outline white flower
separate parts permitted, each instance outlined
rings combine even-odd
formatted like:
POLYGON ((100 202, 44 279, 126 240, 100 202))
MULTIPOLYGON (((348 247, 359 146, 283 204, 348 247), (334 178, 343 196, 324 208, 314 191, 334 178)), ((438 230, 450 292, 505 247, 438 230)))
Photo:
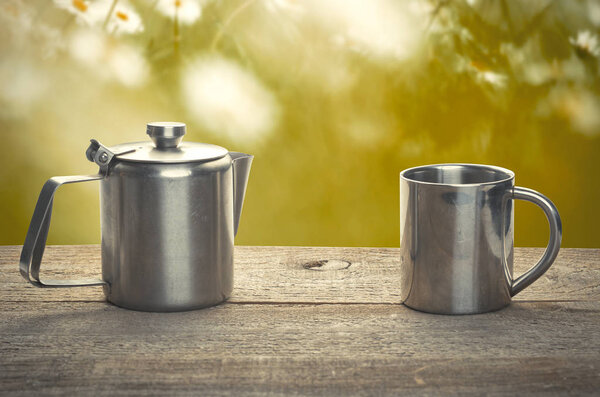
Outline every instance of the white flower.
POLYGON ((87 0, 53 0, 53 3, 58 7, 62 9, 66 10, 75 15, 81 13, 85 13, 88 11, 89 5, 87 0))
POLYGON ((115 7, 107 25, 107 30, 116 34, 134 34, 144 32, 144 27, 141 18, 128 4, 119 2, 115 7))
POLYGON ((100 63, 106 51, 107 41, 105 36, 96 30, 86 29, 79 29, 72 33, 69 38, 68 45, 68 49, 71 56, 78 61, 88 65, 96 65, 100 63))
POLYGON ((291 16, 300 16, 305 13, 305 9, 304 5, 299 2, 295 0, 267 0, 264 4, 268 11, 274 14, 285 13, 291 16))
POLYGON ((511 69, 515 72, 514 74, 516 79, 532 85, 541 85, 556 77, 555 76, 552 64, 548 62, 542 57, 533 55, 536 54, 534 47, 538 45, 530 38, 524 45, 518 47, 511 43, 502 43, 500 47, 500 51, 506 58, 510 64, 511 69))
POLYGON ((128 87, 136 87, 140 86, 147 80, 149 73, 149 68, 143 55, 136 47, 121 44, 116 46, 109 52, 107 61, 109 69, 112 73, 113 77, 122 84, 128 87))
POLYGON ((367 54, 379 59, 388 59, 393 58, 401 60, 407 59, 415 53, 419 46, 427 20, 427 15, 423 12, 424 8, 413 3, 393 0, 330 0, 326 1, 312 0, 311 4, 318 19, 328 29, 333 30, 332 35, 335 41, 357 52, 367 54))
POLYGON ((492 71, 484 62, 480 62, 473 60, 469 60, 466 58, 459 58, 459 71, 464 70, 474 74, 476 80, 482 83, 488 84, 496 88, 504 88, 506 84, 507 80, 507 76, 503 74, 492 71))
POLYGON ((127 87, 137 87, 143 84, 149 76, 149 67, 143 55, 138 48, 128 45, 115 42, 97 30, 89 29, 81 29, 72 33, 69 39, 68 46, 68 50, 72 57, 85 65, 94 72, 101 78, 109 80, 115 80, 127 87))
POLYGON ((78 23, 87 26, 93 26, 102 25, 108 12, 108 9, 105 10, 97 6, 93 6, 94 3, 86 0, 54 0, 54 4, 58 7, 63 9, 74 15, 78 23))
POLYGON ((478 72, 478 78, 485 82, 486 82, 493 86, 500 88, 504 87, 506 84, 507 76, 502 74, 490 71, 478 72))
POLYGON ((196 22, 201 16, 202 12, 202 8, 199 0, 159 0, 156 4, 156 10, 165 16, 171 18, 175 18, 176 15, 178 20, 183 25, 190 25, 196 22))
POLYGON ((30 62, 26 58, 21 59, 17 57, 6 57, 0 60, 0 85, 2 88, 0 91, 0 117, 26 117, 32 106, 41 101, 43 96, 49 88, 51 80, 46 69, 36 67, 34 63, 30 62))
POLYGON ((62 32, 58 29, 54 27, 52 23, 46 23, 46 20, 34 17, 39 11, 36 7, 19 0, 2 0, 0 3, 0 25, 3 31, 2 34, 7 38, 3 43, 3 50, 5 53, 9 49, 15 49, 19 52, 25 48, 29 48, 33 45, 40 49, 36 53, 44 59, 54 58, 64 47, 64 42, 62 39, 62 32))
POLYGON ((114 0, 98 0, 94 1, 82 0, 54 0, 54 4, 60 8, 64 9, 76 16, 76 20, 79 24, 92 27, 102 27, 106 22, 106 27, 109 32, 119 35, 123 33, 130 34, 141 33, 144 29, 141 18, 128 3, 121 0, 115 4, 113 9, 114 0), (107 18, 112 8, 112 12, 107 22, 107 18))
POLYGON ((575 129, 586 136, 596 136, 600 134, 600 102, 596 96, 588 90, 580 89, 573 90, 571 89, 566 89, 562 90, 557 90, 556 95, 552 96, 553 92, 550 99, 554 101, 554 105, 559 114, 561 114, 570 120, 575 129))
POLYGON ((547 117, 557 115, 569 121, 575 130, 580 133, 587 136, 592 137, 600 135, 600 101, 595 93, 582 87, 570 87, 566 85, 559 85, 551 90, 546 100, 540 103, 538 107, 538 113, 543 116, 547 117))
POLYGON ((596 57, 600 56, 600 47, 598 41, 598 36, 594 34, 589 31, 579 31, 576 38, 570 37, 569 41, 578 51, 595 56, 596 57))
POLYGON ((232 61, 219 57, 203 57, 195 60, 184 70, 182 81, 182 90, 184 102, 191 116, 211 132, 224 135, 233 140, 250 143, 258 141, 273 129, 277 118, 277 105, 274 97, 260 82, 256 77, 232 61))

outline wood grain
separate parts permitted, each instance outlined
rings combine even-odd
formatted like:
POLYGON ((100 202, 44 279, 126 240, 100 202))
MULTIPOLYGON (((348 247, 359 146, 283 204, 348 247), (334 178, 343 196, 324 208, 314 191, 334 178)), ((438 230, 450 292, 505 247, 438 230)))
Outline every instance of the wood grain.
POLYGON ((467 394, 496 393, 519 394, 545 391, 549 392, 590 393, 600 390, 599 331, 600 304, 596 302, 557 303, 516 303, 503 311, 473 316, 434 316, 410 310, 401 305, 322 304, 304 305, 227 304, 205 310, 180 313, 160 314, 126 311, 103 302, 4 304, 0 313, 2 349, 0 381, 5 392, 40 391, 53 393, 116 394, 139 393, 142 389, 151 394, 178 393, 239 394, 368 395, 384 393, 467 394))
MULTIPOLYGON (((0 247, 0 395, 275 395, 526 395, 597 395, 600 388, 600 250, 563 249, 555 265, 507 308, 493 313, 468 316, 442 316, 415 312, 398 303, 397 249, 374 248, 236 247, 236 291, 230 302, 213 308, 179 313, 148 313, 123 310, 105 302, 100 288, 41 289, 28 285, 17 272, 20 247, 0 247)), ((92 277, 99 274, 99 248, 95 246, 48 246, 43 271, 58 277, 92 277)), ((516 249, 516 272, 525 271, 542 253, 542 249, 516 249)))
MULTIPOLYGON (((388 248, 269 247, 235 247, 235 285, 231 302, 359 303, 400 303, 398 249, 388 248), (322 269, 318 267, 306 269, 303 265, 322 260, 342 260, 350 263, 349 268, 338 270, 322 269)), ((553 301, 558 300, 600 300, 600 249, 563 249, 549 271, 536 282, 517 296, 515 300, 553 301)), ((21 247, 0 247, 0 283, 4 286, 0 292, 0 301, 104 301, 101 287, 94 287, 70 289, 40 289, 26 284, 18 272, 18 260, 21 247)), ((49 278, 85 278, 100 277, 100 246, 48 246, 42 264, 42 273, 49 278)), ((544 253, 542 248, 515 248, 515 272, 519 274, 527 270, 544 253)))

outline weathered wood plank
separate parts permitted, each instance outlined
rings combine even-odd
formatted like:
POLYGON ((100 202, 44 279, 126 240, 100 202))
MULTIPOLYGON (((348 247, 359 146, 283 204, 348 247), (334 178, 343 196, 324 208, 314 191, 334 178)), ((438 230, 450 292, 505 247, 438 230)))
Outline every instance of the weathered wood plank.
POLYGON ((165 314, 127 311, 105 303, 85 302, 57 303, 3 302, 0 309, 0 383, 3 394, 150 394, 271 395, 476 394, 596 394, 600 388, 600 302, 522 302, 497 312, 471 316, 436 316, 413 311, 401 305, 339 304, 226 304, 206 310, 165 314))
MULTIPOLYGON (((389 248, 337 248, 315 247, 236 247, 235 258, 235 284, 232 302, 283 302, 314 303, 318 302, 365 303, 399 303, 398 249, 389 248), (319 260, 334 260, 320 267, 316 266, 319 260), (304 268, 309 263, 309 269, 304 268)), ((518 295, 514 300, 600 300, 600 249, 562 249, 556 262, 542 278, 518 295)), ((102 301, 104 298, 100 287, 69 289, 39 289, 28 285, 20 276, 17 269, 20 246, 0 246, 0 283, 4 286, 0 291, 0 301, 102 301)), ((100 275, 100 254, 98 246, 48 246, 41 271, 49 277, 92 277, 100 275)), ((523 272, 541 256, 543 248, 515 248, 515 267, 517 275, 523 272)))
MULTIPOLYGON (((518 297, 524 300, 498 312, 472 316, 436 316, 413 311, 398 304, 398 249, 366 248, 242 247, 236 248, 236 287, 230 303, 204 310, 180 313, 144 313, 120 309, 104 302, 99 288, 67 289, 37 289, 25 283, 18 273, 16 264, 21 247, 0 247, 0 382, 0 394, 99 394, 270 395, 477 394, 596 394, 600 385, 600 250, 563 250, 553 268, 540 280, 518 297), (320 260, 337 260, 318 266, 320 260)), ((48 247, 44 267, 46 274, 61 277, 91 277, 99 274, 99 247, 48 247)), ((542 249, 516 249, 516 272, 522 272, 541 255, 542 249)))

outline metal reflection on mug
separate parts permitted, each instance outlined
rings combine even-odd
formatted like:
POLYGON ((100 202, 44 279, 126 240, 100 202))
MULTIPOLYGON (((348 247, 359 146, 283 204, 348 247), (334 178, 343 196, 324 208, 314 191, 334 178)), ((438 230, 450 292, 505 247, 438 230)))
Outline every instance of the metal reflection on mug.
POLYGON ((514 172, 495 166, 467 164, 440 164, 412 168, 402 171, 400 177, 401 298, 406 306, 425 312, 444 314, 469 314, 493 311, 509 305, 512 297, 536 280, 551 266, 559 251, 562 234, 561 219, 555 206, 547 197, 533 190, 514 186, 514 172), (519 277, 513 278, 513 199, 532 201, 543 209, 550 223, 550 240, 544 255, 536 265, 519 277))

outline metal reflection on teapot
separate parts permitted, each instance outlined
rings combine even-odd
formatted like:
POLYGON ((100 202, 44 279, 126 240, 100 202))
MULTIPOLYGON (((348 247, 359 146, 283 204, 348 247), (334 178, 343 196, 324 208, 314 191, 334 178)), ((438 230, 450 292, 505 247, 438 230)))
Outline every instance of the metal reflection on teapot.
POLYGON ((65 287, 103 285, 107 301, 126 308, 148 311, 172 311, 187 310, 215 305, 229 299, 233 286, 233 248, 253 156, 228 150, 216 145, 182 141, 186 129, 185 124, 172 122, 156 122, 147 124, 147 133, 153 141, 126 143, 108 148, 94 139, 86 151, 87 158, 99 166, 99 173, 91 175, 51 177, 44 185, 35 208, 20 258, 20 273, 34 285, 40 287, 65 287), (102 280, 48 280, 40 277, 40 267, 49 227, 54 193, 63 184, 100 180, 102 280))

